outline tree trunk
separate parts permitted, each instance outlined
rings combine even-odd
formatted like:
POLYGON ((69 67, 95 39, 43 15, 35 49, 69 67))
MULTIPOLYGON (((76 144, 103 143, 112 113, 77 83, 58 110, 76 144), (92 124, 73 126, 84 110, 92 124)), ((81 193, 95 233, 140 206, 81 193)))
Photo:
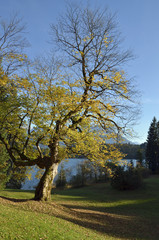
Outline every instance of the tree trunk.
POLYGON ((37 200, 46 201, 51 200, 51 194, 52 184, 54 179, 57 174, 58 163, 53 163, 51 166, 47 167, 46 168, 46 169, 35 191, 35 195, 34 199, 37 200))

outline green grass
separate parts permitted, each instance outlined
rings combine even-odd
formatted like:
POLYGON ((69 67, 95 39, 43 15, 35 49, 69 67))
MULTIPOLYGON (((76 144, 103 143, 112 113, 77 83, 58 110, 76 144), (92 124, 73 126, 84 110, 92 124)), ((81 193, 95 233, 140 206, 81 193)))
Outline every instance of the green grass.
POLYGON ((76 225, 63 220, 56 217, 34 212, 30 211, 23 211, 19 209, 15 209, 14 207, 8 207, 8 206, 1 210, 0 225, 1 226, 0 231, 0 239, 28 239, 26 240, 35 239, 72 239, 76 236, 77 239, 91 239, 100 239, 98 235, 90 232, 86 229, 80 228, 76 225), (81 235, 82 232, 83 238, 81 235))
POLYGON ((28 240, 42 240, 47 239, 49 240, 68 239, 72 240, 77 239, 102 239, 140 239, 159 240, 159 176, 154 176, 145 180, 145 184, 143 188, 133 191, 124 191, 122 192, 112 189, 109 184, 98 184, 87 187, 77 189, 53 190, 52 201, 48 203, 36 202, 28 199, 33 198, 34 194, 32 191, 9 190, 0 191, 0 221, 0 240, 19 240, 23 239, 28 240))

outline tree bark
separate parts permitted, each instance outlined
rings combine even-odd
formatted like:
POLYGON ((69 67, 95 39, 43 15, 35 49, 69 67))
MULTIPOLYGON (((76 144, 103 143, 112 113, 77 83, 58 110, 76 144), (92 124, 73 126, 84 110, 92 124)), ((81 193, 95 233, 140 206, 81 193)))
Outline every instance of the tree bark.
POLYGON ((53 163, 53 164, 47 167, 46 168, 46 169, 35 191, 35 195, 34 200, 48 201, 51 200, 51 194, 52 184, 54 179, 57 174, 57 170, 58 166, 59 163, 53 163))
POLYGON ((53 181, 56 175, 57 175, 57 171, 59 163, 58 159, 58 148, 59 140, 57 135, 60 128, 60 124, 58 120, 56 123, 56 133, 49 145, 48 145, 50 149, 50 159, 45 159, 45 171, 35 191, 35 195, 34 199, 36 200, 47 201, 51 200, 51 193, 53 181))

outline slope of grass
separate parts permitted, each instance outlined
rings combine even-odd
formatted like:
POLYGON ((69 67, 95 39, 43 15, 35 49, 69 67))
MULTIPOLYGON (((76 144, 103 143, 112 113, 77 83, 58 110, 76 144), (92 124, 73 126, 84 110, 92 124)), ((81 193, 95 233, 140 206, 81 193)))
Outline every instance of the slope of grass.
POLYGON ((69 222, 61 219, 54 216, 50 216, 49 213, 45 214, 39 213, 31 209, 26 211, 21 209, 9 206, 2 207, 4 208, 0 208, 0 239, 20 240, 22 239, 31 240, 42 239, 40 240, 47 239, 75 239, 74 236, 77 239, 104 239, 103 236, 99 237, 99 235, 79 226, 69 222))
POLYGON ((0 239, 8 240, 25 239, 29 240, 44 239, 52 240, 57 239, 102 239, 143 239, 158 240, 159 232, 159 176, 153 176, 145 181, 145 186, 141 189, 133 191, 125 191, 121 192, 113 189, 107 184, 98 184, 84 188, 61 190, 54 190, 52 197, 52 201, 48 203, 36 202, 28 199, 33 198, 33 192, 29 191, 13 190, 8 190, 0 191, 0 239))

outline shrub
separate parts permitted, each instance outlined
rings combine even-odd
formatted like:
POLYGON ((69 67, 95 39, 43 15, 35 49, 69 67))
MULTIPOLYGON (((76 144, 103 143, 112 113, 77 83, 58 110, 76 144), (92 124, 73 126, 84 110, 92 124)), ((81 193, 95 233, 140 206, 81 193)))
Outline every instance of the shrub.
POLYGON ((142 167, 138 167, 137 169, 140 173, 143 179, 144 178, 148 178, 150 176, 151 172, 148 168, 142 167))
POLYGON ((129 168, 128 170, 124 170, 124 167, 118 167, 115 171, 113 176, 111 180, 111 184, 113 188, 120 190, 132 190, 137 188, 141 186, 142 182, 142 177, 140 171, 139 171, 135 168, 129 168))

